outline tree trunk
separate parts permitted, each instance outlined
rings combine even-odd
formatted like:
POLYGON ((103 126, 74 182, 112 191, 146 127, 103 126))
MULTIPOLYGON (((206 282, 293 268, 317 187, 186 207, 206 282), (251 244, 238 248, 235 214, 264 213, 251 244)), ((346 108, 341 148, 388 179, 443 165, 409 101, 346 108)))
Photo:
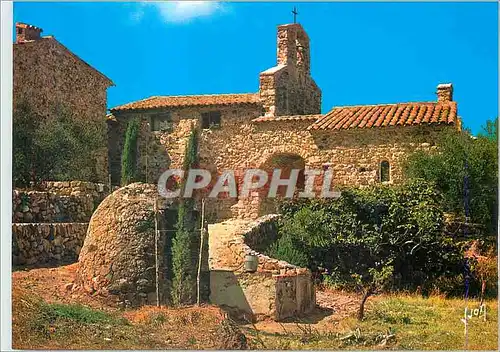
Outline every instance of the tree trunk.
POLYGON ((481 295, 480 304, 481 306, 484 302, 484 298, 486 287, 486 281, 482 276, 481 280, 482 278, 481 283, 482 281, 481 288, 481 295))
POLYGON ((367 300, 369 296, 373 293, 373 289, 372 288, 368 288, 363 295, 360 305, 358 313, 358 320, 361 321, 364 319, 364 307, 367 300))

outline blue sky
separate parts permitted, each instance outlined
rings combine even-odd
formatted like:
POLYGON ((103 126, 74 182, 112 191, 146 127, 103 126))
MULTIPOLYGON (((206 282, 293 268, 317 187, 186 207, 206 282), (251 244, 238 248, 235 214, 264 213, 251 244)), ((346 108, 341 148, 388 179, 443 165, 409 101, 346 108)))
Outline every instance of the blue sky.
POLYGON ((257 92, 259 72, 276 65, 276 25, 293 22, 291 11, 297 5, 298 19, 311 39, 311 72, 323 93, 322 110, 326 112, 334 106, 423 101, 434 101, 436 84, 452 82, 455 89, 454 98, 458 103, 464 125, 476 133, 487 119, 494 119, 498 114, 498 3, 223 3, 201 2, 142 3, 14 3, 14 21, 26 22, 43 28, 43 35, 53 35, 68 48, 113 80, 116 85, 108 90, 108 107, 156 95, 173 95, 257 92))

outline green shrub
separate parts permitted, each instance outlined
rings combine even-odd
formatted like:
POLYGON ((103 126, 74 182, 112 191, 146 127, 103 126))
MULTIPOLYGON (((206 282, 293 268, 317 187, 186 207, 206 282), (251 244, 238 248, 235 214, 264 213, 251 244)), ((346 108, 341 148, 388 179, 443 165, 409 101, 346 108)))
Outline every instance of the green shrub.
POLYGON ((484 133, 480 134, 477 138, 473 138, 468 132, 448 131, 439 142, 438 151, 432 153, 421 151, 416 152, 409 156, 404 167, 406 177, 412 179, 421 178, 435 184, 444 197, 442 204, 444 211, 464 215, 465 210, 464 197, 465 192, 464 179, 467 175, 467 186, 469 197, 470 221, 483 225, 486 229, 486 235, 497 234, 497 206, 498 170, 497 123, 489 121, 484 129, 484 133))
POLYGON ((328 282, 338 287, 357 288, 378 282, 382 286, 390 286, 396 289, 414 288, 427 285, 439 276, 460 273, 462 269, 462 244, 457 242, 443 232, 443 213, 441 196, 432 185, 421 180, 416 180, 400 187, 378 186, 367 189, 345 189, 339 199, 320 199, 308 200, 300 199, 284 202, 279 206, 284 218, 280 221, 278 241, 267 250, 269 254, 298 265, 305 265, 313 270, 321 268, 327 269, 328 282))
POLYGON ((22 102, 16 105, 13 115, 13 166, 12 170, 13 182, 16 187, 29 187, 31 183, 38 185, 41 181, 50 180, 61 181, 74 180, 97 181, 97 175, 95 153, 100 152, 105 146, 105 140, 104 123, 94 123, 74 114, 59 104, 52 107, 49 117, 41 116, 35 112, 29 104, 22 102))

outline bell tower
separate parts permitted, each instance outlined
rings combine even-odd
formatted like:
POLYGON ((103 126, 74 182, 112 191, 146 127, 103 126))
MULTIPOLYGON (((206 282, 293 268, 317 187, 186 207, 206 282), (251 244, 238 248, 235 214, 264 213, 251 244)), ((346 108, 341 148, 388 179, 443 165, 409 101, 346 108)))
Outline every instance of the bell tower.
POLYGON ((294 115, 317 114, 321 113, 321 91, 312 78, 310 71, 310 42, 307 34, 301 25, 297 23, 278 26, 277 37, 277 66, 271 68, 265 71, 260 74, 260 95, 265 111, 265 116, 273 116, 294 115))

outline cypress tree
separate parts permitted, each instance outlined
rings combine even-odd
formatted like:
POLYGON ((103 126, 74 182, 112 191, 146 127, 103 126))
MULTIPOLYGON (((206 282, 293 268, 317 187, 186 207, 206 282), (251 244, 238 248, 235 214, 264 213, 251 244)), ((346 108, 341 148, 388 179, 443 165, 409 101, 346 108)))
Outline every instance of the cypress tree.
MULTIPOLYGON (((193 251, 196 247, 196 228, 193 216, 194 206, 194 199, 181 199, 180 199, 175 237, 172 246, 172 262, 173 278, 171 295, 173 304, 178 305, 192 303, 194 296, 195 287, 196 265, 194 258, 193 251)), ((183 167, 186 174, 190 168, 196 168, 198 164, 198 137, 196 128, 192 128, 186 148, 183 167)), ((182 192, 185 187, 184 181, 181 187, 182 192)))
POLYGON ((124 146, 122 154, 121 181, 122 187, 135 181, 137 176, 137 141, 139 129, 139 121, 136 119, 134 119, 129 121, 126 132, 124 146))

